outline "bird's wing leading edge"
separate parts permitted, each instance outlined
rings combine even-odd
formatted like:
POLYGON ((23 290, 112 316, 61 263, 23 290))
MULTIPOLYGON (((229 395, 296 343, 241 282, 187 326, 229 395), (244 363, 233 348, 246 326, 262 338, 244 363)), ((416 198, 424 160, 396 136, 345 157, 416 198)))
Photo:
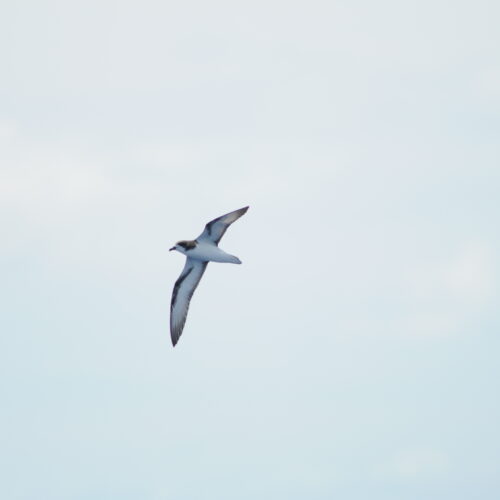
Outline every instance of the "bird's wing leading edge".
POLYGON ((203 275, 207 266, 208 262, 199 261, 187 258, 183 271, 175 283, 172 295, 171 304, 170 327, 172 344, 175 346, 181 335, 183 330, 187 315, 191 298, 203 275))
POLYGON ((197 240, 208 240, 218 245, 219 242, 229 226, 239 218, 246 213, 249 207, 247 206, 224 215, 213 220, 206 224, 204 230, 197 240))

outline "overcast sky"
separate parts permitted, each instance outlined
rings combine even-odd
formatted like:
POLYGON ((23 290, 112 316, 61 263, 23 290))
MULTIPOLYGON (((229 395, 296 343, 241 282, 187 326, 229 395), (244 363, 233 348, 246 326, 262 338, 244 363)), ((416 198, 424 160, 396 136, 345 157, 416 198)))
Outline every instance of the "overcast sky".
POLYGON ((3 1, 0 18, 0 259, 0 497, 18 500, 367 500, 497 500, 500 496, 499 306, 500 253, 500 4, 495 0, 247 2, 65 1, 3 1), (185 258, 168 250, 177 240, 195 238, 208 220, 248 204, 251 210, 228 230, 220 246, 241 259, 244 265, 210 264, 194 297, 183 336, 173 350, 168 330, 170 295, 185 258))

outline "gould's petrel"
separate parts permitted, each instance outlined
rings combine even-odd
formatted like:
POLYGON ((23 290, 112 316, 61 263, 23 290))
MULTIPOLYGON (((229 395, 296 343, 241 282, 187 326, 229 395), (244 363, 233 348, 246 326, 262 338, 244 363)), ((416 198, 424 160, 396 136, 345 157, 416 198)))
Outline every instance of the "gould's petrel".
POLYGON ((224 215, 207 223, 201 235, 196 240, 182 240, 176 243, 169 251, 176 250, 187 256, 186 262, 181 274, 175 284, 172 295, 171 304, 170 329, 173 346, 175 346, 181 336, 186 319, 191 298, 209 262, 216 262, 242 264, 240 259, 221 250, 218 245, 222 237, 230 225, 247 212, 248 206, 224 215))

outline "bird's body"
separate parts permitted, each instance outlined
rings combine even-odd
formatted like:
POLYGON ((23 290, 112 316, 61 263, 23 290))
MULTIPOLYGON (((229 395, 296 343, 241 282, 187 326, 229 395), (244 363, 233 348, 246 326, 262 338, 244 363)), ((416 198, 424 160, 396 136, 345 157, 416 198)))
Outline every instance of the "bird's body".
POLYGON ((211 242, 194 240, 185 242, 191 245, 187 248, 181 247, 180 252, 184 254, 190 259, 192 259, 207 262, 232 263, 241 264, 241 260, 236 257, 227 253, 211 242))
POLYGON ((209 222, 200 236, 194 240, 182 240, 169 250, 176 250, 187 256, 183 271, 174 286, 171 303, 171 311, 170 326, 172 343, 175 346, 182 332, 186 319, 191 298, 202 277, 209 262, 230 263, 241 264, 240 259, 223 251, 218 246, 220 240, 229 226, 247 211, 247 207, 231 212, 209 222))

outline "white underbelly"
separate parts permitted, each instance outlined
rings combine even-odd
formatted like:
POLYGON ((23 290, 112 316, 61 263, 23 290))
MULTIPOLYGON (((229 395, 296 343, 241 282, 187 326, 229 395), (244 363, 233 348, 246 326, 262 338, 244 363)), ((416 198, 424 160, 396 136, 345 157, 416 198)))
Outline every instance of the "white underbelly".
POLYGON ((193 249, 188 251, 187 255, 192 258, 204 261, 223 262, 232 263, 236 263, 240 260, 233 256, 228 254, 219 248, 212 245, 207 245, 199 244, 193 249))

